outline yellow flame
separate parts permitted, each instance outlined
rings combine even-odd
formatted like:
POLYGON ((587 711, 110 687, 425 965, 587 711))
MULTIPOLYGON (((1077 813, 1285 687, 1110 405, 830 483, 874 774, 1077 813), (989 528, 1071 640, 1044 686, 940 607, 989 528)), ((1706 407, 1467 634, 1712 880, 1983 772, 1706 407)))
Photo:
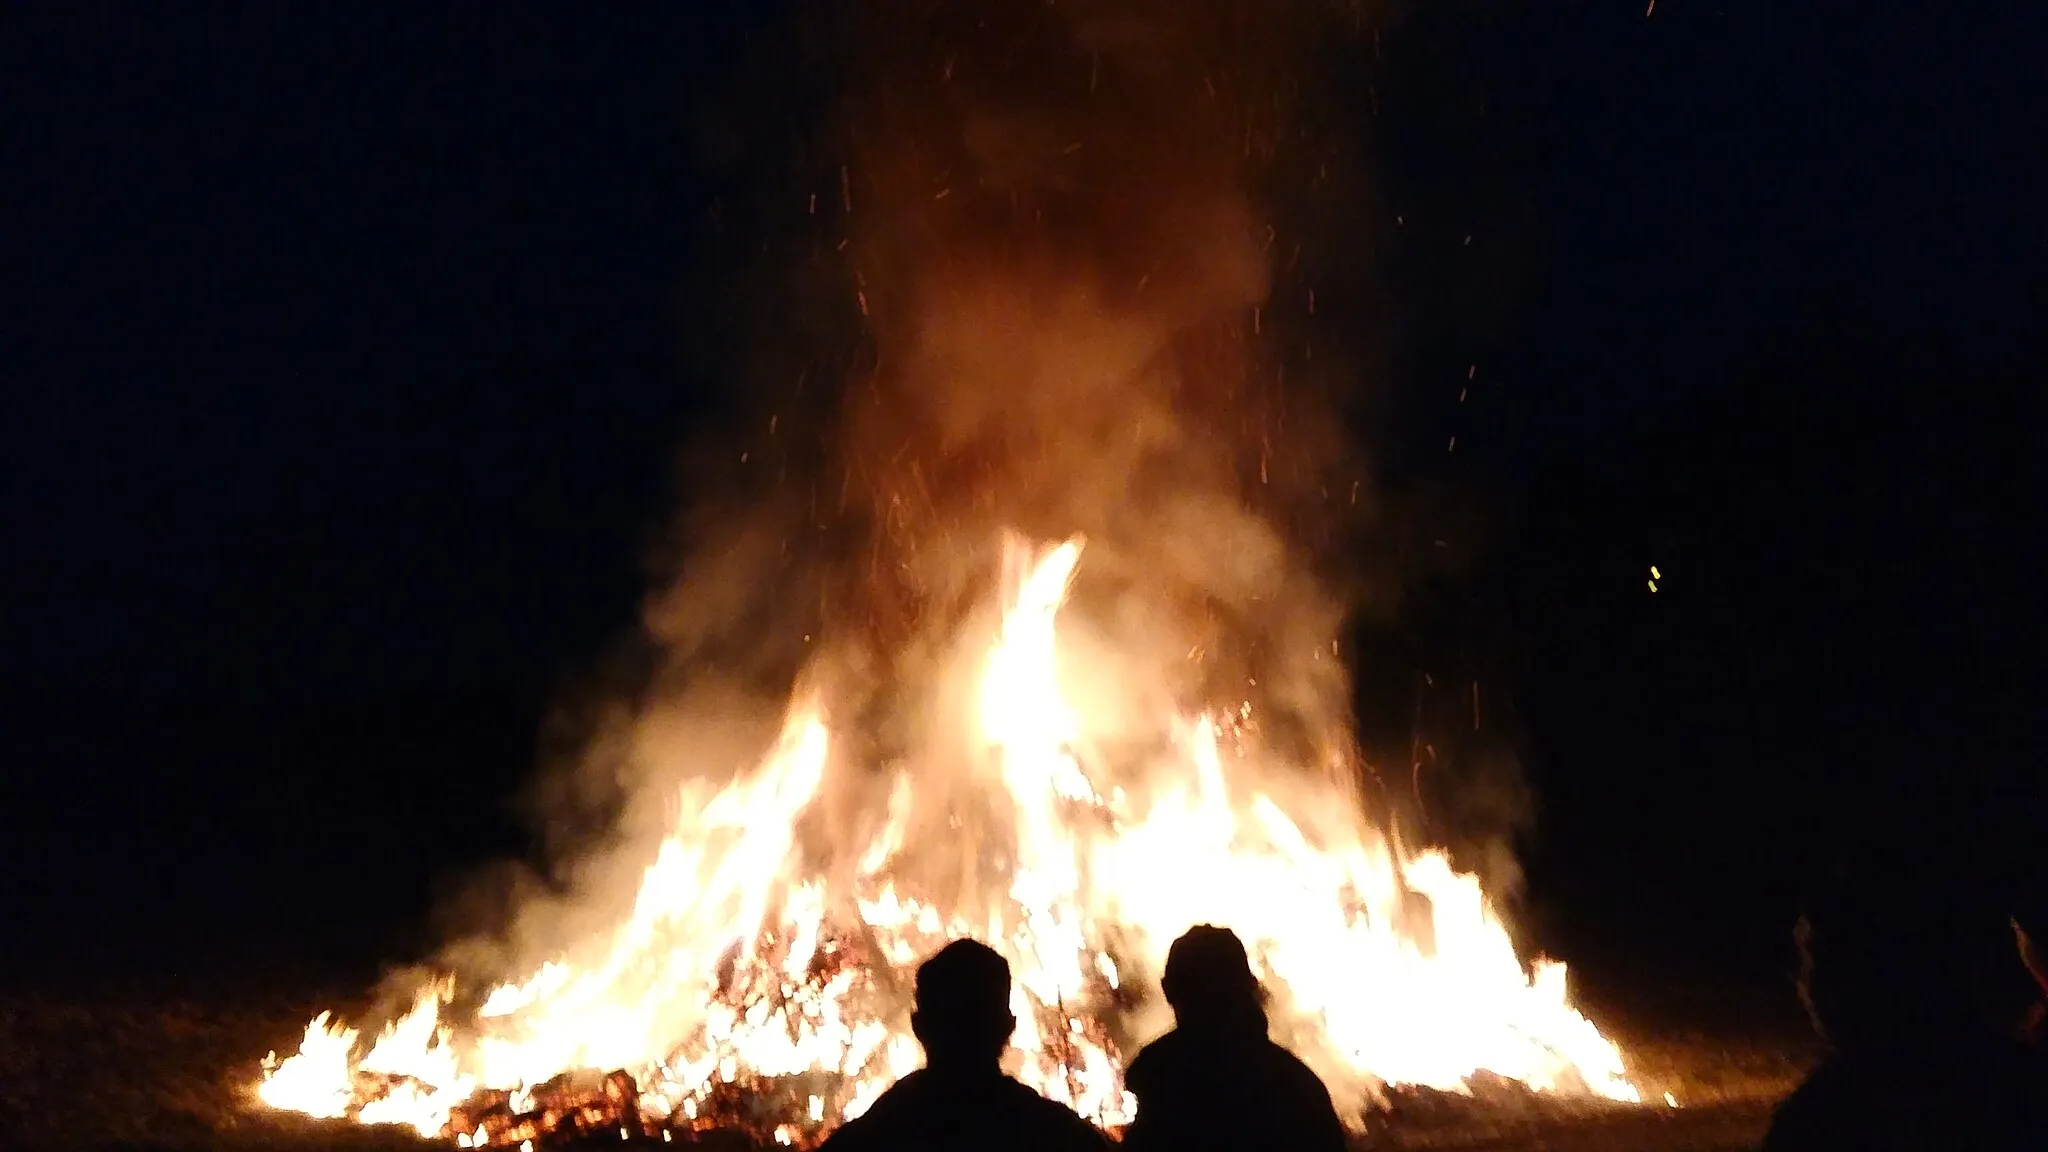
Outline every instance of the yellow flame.
POLYGON ((259 1098, 272 1108, 299 1112, 321 1118, 346 1116, 352 1100, 352 1073, 350 1055, 360 1032, 331 1019, 331 1012, 323 1012, 308 1024, 299 1053, 270 1068, 257 1090, 259 1098))
MULTIPOLYGON (((1382 1083, 1458 1090, 1483 1070, 1544 1090, 1572 1090, 1636 1102, 1617 1048, 1570 1005, 1564 965, 1539 959, 1526 969, 1478 882, 1433 850, 1409 854, 1370 825, 1340 786, 1311 780, 1238 737, 1250 706, 1233 711, 1228 745, 1211 716, 1161 717, 1162 749, 1131 786, 1090 778, 1085 724, 1060 683, 1056 620, 1083 549, 1077 538, 1015 563, 1000 628, 979 667, 974 719, 1006 825, 962 830, 1008 858, 1007 889, 995 900, 940 908, 905 848, 920 790, 908 772, 894 779, 886 820, 843 875, 805 863, 795 831, 824 779, 833 743, 817 701, 798 699, 775 746, 757 768, 721 790, 688 789, 628 915, 578 963, 564 955, 487 992, 473 1020, 451 1029, 440 1018, 455 989, 438 981, 359 1055, 359 1033, 322 1014, 309 1025, 299 1052, 270 1068, 257 1093, 269 1107, 444 1133, 457 1106, 482 1087, 511 1093, 515 1112, 534 1106, 534 1089, 565 1071, 625 1069, 635 1074, 647 1118, 694 1120, 723 1086, 823 1072, 827 1076, 773 1132, 778 1143, 799 1144, 867 1109, 886 1086, 919 1064, 901 994, 907 969, 951 936, 975 935, 1013 963, 1016 1075, 1104 1126, 1126 1123, 1135 1107, 1120 1077, 1126 1055, 1110 1039, 1108 990, 1153 988, 1169 942, 1194 922, 1226 923, 1242 936, 1273 993, 1274 1024, 1346 1099, 1365 1099, 1382 1083), (1283 795, 1259 781, 1289 781, 1283 795)), ((459 1134, 473 1147, 492 1138, 481 1126, 459 1134)), ((1157 1016, 1124 1021, 1157 1030, 1157 1016)))

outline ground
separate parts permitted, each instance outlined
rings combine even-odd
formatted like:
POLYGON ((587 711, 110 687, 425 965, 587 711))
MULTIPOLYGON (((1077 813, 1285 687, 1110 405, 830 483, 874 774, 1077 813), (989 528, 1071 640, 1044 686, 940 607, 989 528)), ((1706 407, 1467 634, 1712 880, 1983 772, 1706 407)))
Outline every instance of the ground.
MULTIPOLYGON (((266 1049, 292 1047, 320 1001, 294 997, 240 998, 233 1004, 114 989, 61 997, 15 992, 0 998, 0 1126, 9 1147, 26 1150, 101 1149, 149 1152, 276 1150, 283 1152, 414 1152, 447 1148, 396 1132, 282 1117, 250 1108, 247 1088, 266 1049)), ((1686 1012, 1606 1012, 1593 1011, 1629 1054, 1633 1072, 1657 1107, 1612 1110, 1420 1099, 1409 1101, 1362 1147, 1388 1149, 1584 1152, 1742 1149, 1754 1146, 1773 1102, 1793 1084, 1812 1050, 1778 1018, 1688 1020, 1686 1012), (1663 1092, 1671 1091, 1681 1107, 1660 1106, 1663 1092)))

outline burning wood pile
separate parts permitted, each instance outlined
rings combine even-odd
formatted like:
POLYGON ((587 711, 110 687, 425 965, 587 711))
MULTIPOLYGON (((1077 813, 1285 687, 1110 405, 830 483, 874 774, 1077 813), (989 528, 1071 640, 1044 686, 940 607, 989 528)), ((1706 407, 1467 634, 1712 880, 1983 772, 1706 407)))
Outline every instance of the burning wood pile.
POLYGON ((522 1095, 503 1090, 483 1090, 451 1111, 448 1123, 461 1147, 480 1147, 532 1142, 558 1136, 575 1136, 617 1129, 623 1137, 646 1130, 638 1109, 639 1091, 632 1075, 622 1070, 601 1076, 593 1073, 564 1073, 522 1095), (522 1096, 526 1111, 515 1111, 515 1096, 522 1096))
POLYGON ((1474 877, 1455 872, 1440 853, 1409 853, 1369 825, 1336 774, 1291 770, 1259 746, 1249 704, 1224 727, 1207 714, 1165 718, 1157 754, 1112 772, 1104 733, 1129 731, 1128 701, 1069 693, 1057 656, 1055 621, 1082 550, 1078 540, 1037 551, 1016 547, 992 640, 967 647, 975 710, 962 753, 899 765, 886 806, 851 850, 821 858, 806 845, 836 746, 821 702, 800 697, 761 766, 716 790, 699 778, 683 790, 675 821, 620 922, 470 1003, 458 1001, 452 979, 432 982, 373 1042, 325 1014, 311 1022, 298 1052, 269 1062, 258 1095, 270 1107, 371 1123, 399 1123, 470 1146, 518 1146, 596 1133, 676 1140, 721 1130, 784 1146, 808 1147, 920 1063, 902 974, 951 937, 975 936, 1003 952, 1014 970, 1014 1075, 1111 1131, 1128 1122, 1134 1104, 1120 1082, 1125 1053, 1165 1024, 1153 987, 1168 943, 1192 922, 1227 922, 1245 939, 1271 992, 1274 1025, 1356 1113, 1397 1084, 1461 1093, 1479 1076, 1531 1089, 1635 1100, 1616 1048, 1568 1003, 1563 966, 1540 959, 1526 968, 1474 877), (998 880, 971 891, 935 861, 991 861, 998 880))
MULTIPOLYGON (((820 1141, 832 1117, 856 1116, 899 1072, 878 1055, 865 1078, 826 1068, 769 1074, 743 1061, 739 1047, 700 1034, 638 1075, 628 1069, 573 1068, 529 1087, 482 1088, 450 1107, 438 1130, 411 1119, 436 1092, 435 1083, 392 1070, 373 1054, 355 1065, 343 1114, 370 1122, 392 1117, 428 1136, 453 1139, 460 1147, 552 1146, 586 1137, 734 1142, 749 1147, 807 1147, 820 1141)), ((908 987, 898 987, 870 932, 864 929, 807 941, 766 934, 759 942, 761 964, 742 964, 736 950, 720 967, 721 979, 712 995, 737 1019, 798 1041, 824 1026, 828 1014, 852 1010, 907 1031, 908 987), (808 959, 791 949, 810 946, 808 959)), ((1077 1070, 1090 1066, 1082 1050, 1115 1054, 1121 1041, 1102 1020, 1131 998, 1098 971, 1085 990, 1090 1014, 1053 1020, 1045 1006, 1034 1005, 1036 1030, 1052 1042, 1030 1061, 1029 1075, 1078 1095, 1077 1070)), ((405 1035, 440 1013, 449 985, 436 985, 385 1037, 405 1035)), ((334 1048, 350 1031, 316 1019, 301 1054, 334 1048)), ((291 1089, 291 1073, 279 1081, 280 1062, 271 1054, 262 1091, 275 1094, 291 1089)), ((1114 1115, 1099 1118, 1114 1127, 1114 1115)))

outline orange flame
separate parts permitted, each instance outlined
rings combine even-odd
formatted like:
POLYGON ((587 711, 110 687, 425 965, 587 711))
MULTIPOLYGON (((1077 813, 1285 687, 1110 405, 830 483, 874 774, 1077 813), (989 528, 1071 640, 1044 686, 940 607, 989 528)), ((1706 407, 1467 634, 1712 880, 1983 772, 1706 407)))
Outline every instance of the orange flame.
MULTIPOLYGON (((321 1014, 292 1057, 269 1062, 257 1095, 269 1107, 447 1133, 455 1110, 481 1088, 511 1092, 514 1111, 531 1106, 533 1089, 570 1069, 631 1070, 646 1118, 694 1122, 722 1086, 811 1076, 803 1102, 776 1130, 779 1143, 800 1143, 861 1112, 920 1059, 904 1013, 904 971, 951 936, 974 935, 1001 950, 1014 966, 1015 1074, 1036 1090, 1111 1128, 1131 1119, 1118 1036, 1144 1036, 1162 1022, 1140 1008, 1173 938, 1195 922, 1227 923, 1244 938, 1274 996, 1275 1024, 1344 1099, 1363 1100, 1385 1083, 1458 1090, 1482 1070, 1531 1086, 1638 1101, 1615 1046, 1570 1005, 1564 965, 1540 959, 1526 970, 1478 882, 1432 850, 1410 855, 1368 823, 1339 785, 1305 783, 1244 740, 1225 741, 1211 716, 1162 717, 1163 751, 1134 788, 1113 785, 1084 766, 1085 724, 1061 685, 1056 620, 1083 548, 1076 538, 1019 565, 999 630, 979 667, 975 719, 1010 826, 962 829, 1009 853, 1006 892, 984 906, 942 908, 921 892, 904 844, 919 784, 908 772, 894 779, 886 824, 859 849, 849 875, 807 875, 795 831, 825 779, 834 741, 816 701, 798 699, 775 746, 755 770, 713 794, 699 783, 684 791, 675 826, 644 875, 631 912, 578 963, 565 956, 487 992, 473 1018, 451 1027, 440 1018, 455 992, 448 980, 423 990, 410 1011, 359 1054, 360 1033, 321 1014), (1259 780, 1295 780, 1284 800, 1259 780)), ((459 1134, 466 1147, 489 1139, 483 1128, 459 1134)))

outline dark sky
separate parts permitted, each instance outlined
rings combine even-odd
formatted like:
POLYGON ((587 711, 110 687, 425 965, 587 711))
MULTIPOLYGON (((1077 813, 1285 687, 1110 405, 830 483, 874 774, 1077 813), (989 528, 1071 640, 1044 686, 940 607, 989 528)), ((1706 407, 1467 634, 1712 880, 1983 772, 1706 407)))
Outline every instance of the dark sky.
MULTIPOLYGON (((5 215, 4 625, 9 851, 39 932, 7 934, 9 970, 266 967, 315 950, 365 964, 426 943, 417 914, 450 868, 526 845, 506 802, 530 768, 545 704, 633 624, 647 548, 679 500, 675 452, 727 396, 767 162, 805 113, 801 79, 765 84, 752 72, 770 6, 360 5, 331 10, 14 6, 2 79, 14 208, 5 215)), ((1362 432, 1413 536, 1448 540, 1455 564, 1417 563, 1403 616, 1361 629, 1361 709, 1369 737, 1401 740, 1421 675, 1482 680, 1506 725, 1469 759, 1517 762, 1535 796, 1528 922, 1559 947, 1770 966, 1804 876, 1857 827, 1916 811, 1930 840, 2041 817, 2034 405, 2048 195, 2035 88, 2044 17, 2024 7, 1845 6, 1661 1, 1649 17, 1638 4, 1423 4, 1358 51, 1342 87, 1374 175, 1369 211, 1404 221, 1373 260, 1394 307, 1385 426, 1362 432)))

